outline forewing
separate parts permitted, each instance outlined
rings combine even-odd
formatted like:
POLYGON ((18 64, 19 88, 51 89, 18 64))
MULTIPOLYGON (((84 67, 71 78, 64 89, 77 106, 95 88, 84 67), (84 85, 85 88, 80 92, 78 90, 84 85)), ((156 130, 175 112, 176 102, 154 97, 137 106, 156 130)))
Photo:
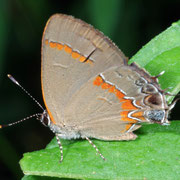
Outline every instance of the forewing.
POLYGON ((42 40, 42 64, 41 68, 42 88, 44 101, 47 109, 52 121, 57 124, 62 125, 65 121, 64 109, 67 107, 68 103, 71 99, 87 81, 93 77, 104 71, 109 68, 115 66, 120 66, 126 64, 126 59, 122 52, 106 37, 101 33, 97 30, 96 30, 91 26, 80 20, 76 19, 71 16, 58 14, 51 17, 46 26, 45 29, 42 40))

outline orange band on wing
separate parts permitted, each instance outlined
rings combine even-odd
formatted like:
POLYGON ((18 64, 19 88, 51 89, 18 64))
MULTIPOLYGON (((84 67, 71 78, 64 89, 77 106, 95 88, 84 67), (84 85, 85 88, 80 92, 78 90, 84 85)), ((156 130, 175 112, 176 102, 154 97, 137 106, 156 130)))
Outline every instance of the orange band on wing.
POLYGON ((65 45, 64 46, 65 53, 66 52, 70 54, 72 53, 72 50, 69 46, 65 45))
POLYGON ((93 64, 93 60, 89 59, 76 51, 75 51, 69 46, 65 44, 64 45, 60 43, 50 41, 52 42, 49 42, 47 38, 45 41, 45 45, 48 45, 48 43, 51 48, 57 48, 55 49, 60 50, 64 49, 65 52, 69 54, 71 54, 71 56, 73 59, 77 59, 81 62, 83 62, 87 64, 90 63, 88 64, 93 64))
POLYGON ((116 89, 115 92, 115 93, 118 98, 119 99, 120 99, 124 98, 125 94, 121 92, 121 91, 116 89))
POLYGON ((59 43, 57 43, 57 48, 58 50, 62 50, 63 48, 65 46, 59 43))
POLYGON ((90 63, 88 64, 93 65, 93 61, 89 59, 84 63, 90 63))
POLYGON ((86 59, 86 57, 85 56, 81 56, 79 59, 80 62, 84 62, 86 59))
POLYGON ((115 86, 111 86, 108 91, 111 93, 114 93, 116 89, 115 86))
POLYGON ((125 133, 126 132, 130 129, 133 124, 134 123, 129 123, 124 127, 126 128, 122 130, 121 133, 125 133))
MULTIPOLYGON (((99 86, 101 85, 101 88, 105 90, 106 90, 107 88, 108 92, 113 93, 116 95, 119 100, 123 99, 125 95, 125 94, 118 89, 114 86, 104 81, 100 75, 98 76, 97 76, 95 80, 93 82, 94 85, 99 86)), ((127 99, 123 100, 126 101, 126 100, 127 99)))
MULTIPOLYGON (((140 109, 133 104, 133 100, 131 99, 125 99, 125 94, 118 89, 114 86, 106 82, 105 81, 100 75, 98 76, 97 76, 93 82, 94 85, 99 86, 101 85, 101 88, 105 90, 108 90, 108 92, 113 93, 114 93, 119 100, 121 103, 122 101, 122 105, 121 107, 123 111, 124 109, 124 112, 130 112, 125 110, 135 110, 140 109)), ((126 121, 128 117, 126 114, 126 121)), ((141 102, 136 101, 139 103, 141 102)))
POLYGON ((72 52, 72 54, 71 54, 73 59, 76 59, 80 57, 80 54, 77 52, 72 52))
POLYGON ((144 113, 143 111, 137 111, 139 112, 135 112, 131 114, 131 116, 142 120, 145 120, 144 113))
POLYGON ((113 85, 111 85, 107 83, 103 83, 101 86, 102 89, 108 89, 113 85))
POLYGON ((97 76, 95 80, 93 82, 94 85, 99 86, 103 83, 103 79, 99 76, 97 76))
POLYGON ((51 48, 56 48, 57 44, 58 43, 52 42, 49 43, 49 44, 51 48))
POLYGON ((137 107, 133 105, 132 100, 128 99, 124 99, 123 103, 122 104, 122 109, 125 110, 134 110, 139 109, 137 107))
POLYGON ((131 127, 133 124, 129 123, 131 124, 127 124, 125 128, 126 128, 126 131, 128 131, 131 127))
POLYGON ((131 118, 128 117, 128 113, 129 115, 130 111, 122 111, 120 114, 122 122, 123 121, 124 121, 132 123, 137 123, 137 120, 135 120, 131 118))

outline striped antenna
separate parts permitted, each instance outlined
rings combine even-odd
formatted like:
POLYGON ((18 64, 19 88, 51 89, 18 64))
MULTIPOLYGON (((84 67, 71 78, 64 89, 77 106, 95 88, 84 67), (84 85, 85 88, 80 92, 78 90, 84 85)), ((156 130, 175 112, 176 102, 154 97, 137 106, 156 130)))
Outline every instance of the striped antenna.
MULTIPOLYGON (((21 84, 11 75, 9 74, 7 75, 10 80, 15 84, 21 88, 36 104, 44 111, 44 109, 38 101, 25 89, 21 86, 21 84)), ((25 121, 34 117, 37 117, 35 118, 40 119, 40 116, 42 116, 42 113, 38 113, 31 115, 16 122, 2 125, 0 125, 0 128, 2 128, 15 125, 25 121)))
POLYGON ((37 113, 32 115, 31 115, 16 122, 2 125, 0 125, 0 129, 1 128, 12 126, 20 123, 25 121, 34 117, 38 117, 37 118, 43 114, 41 113, 37 113))
POLYGON ((15 84, 21 88, 33 101, 44 111, 44 109, 38 101, 29 93, 26 89, 21 86, 21 84, 11 75, 9 74, 7 75, 10 80, 15 84))

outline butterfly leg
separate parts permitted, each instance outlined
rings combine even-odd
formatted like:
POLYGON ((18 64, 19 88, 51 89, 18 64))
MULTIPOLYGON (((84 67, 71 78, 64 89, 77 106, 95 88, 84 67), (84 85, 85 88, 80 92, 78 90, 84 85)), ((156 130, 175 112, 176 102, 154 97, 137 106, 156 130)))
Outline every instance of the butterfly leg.
POLYGON ((88 141, 93 147, 94 149, 95 147, 95 149, 99 155, 100 155, 103 160, 106 160, 102 154, 101 154, 99 150, 93 142, 87 137, 85 137, 86 141, 87 139, 88 141))
POLYGON ((63 149, 62 145, 58 136, 58 134, 56 134, 57 143, 58 143, 61 155, 61 158, 59 162, 61 163, 63 160, 63 149))

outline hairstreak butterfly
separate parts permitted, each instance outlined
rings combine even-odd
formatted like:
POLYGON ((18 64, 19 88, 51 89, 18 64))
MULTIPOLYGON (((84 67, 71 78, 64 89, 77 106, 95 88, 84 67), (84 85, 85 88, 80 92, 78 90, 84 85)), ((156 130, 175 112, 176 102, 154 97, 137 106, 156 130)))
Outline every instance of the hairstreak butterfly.
MULTIPOLYGON (((166 92, 161 89, 157 79, 158 76, 154 77, 150 76, 145 70, 140 68, 134 63, 128 65, 128 60, 120 50, 106 37, 100 32, 84 22, 71 16, 60 14, 56 14, 51 17, 47 23, 43 34, 42 43, 41 81, 43 98, 46 108, 42 114, 35 114, 45 126, 47 126, 55 133, 61 152, 61 162, 63 159, 63 151, 60 139, 75 139, 82 138, 88 140, 90 144, 94 147, 101 157, 105 159, 96 146, 92 142, 89 138, 94 138, 107 141, 134 140, 137 136, 132 132, 141 127, 141 122, 156 123, 163 125, 170 124, 167 118, 169 112, 174 106, 176 101, 169 106, 168 105, 165 98, 166 92)), ((21 87, 17 81, 13 77, 9 75, 10 79, 21 87)))

